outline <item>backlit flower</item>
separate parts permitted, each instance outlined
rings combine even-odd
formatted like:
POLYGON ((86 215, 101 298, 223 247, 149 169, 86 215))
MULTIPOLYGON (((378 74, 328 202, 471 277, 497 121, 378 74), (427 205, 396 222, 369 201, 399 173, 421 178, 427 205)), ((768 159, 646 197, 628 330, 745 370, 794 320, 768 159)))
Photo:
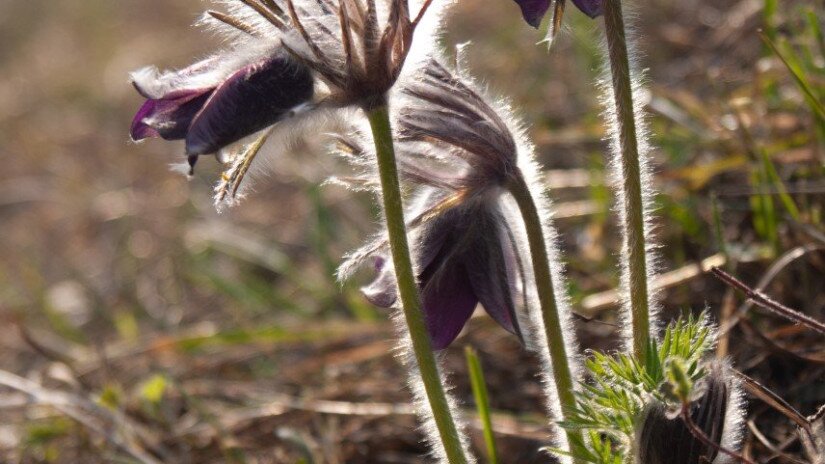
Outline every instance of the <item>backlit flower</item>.
POLYGON ((296 107, 311 99, 313 94, 313 80, 308 68, 292 60, 284 50, 277 48, 247 60, 240 60, 233 66, 223 63, 221 58, 211 58, 180 71, 160 73, 154 68, 146 68, 133 74, 133 85, 147 100, 138 111, 132 123, 131 138, 136 141, 151 137, 161 137, 167 140, 185 140, 187 154, 192 165, 197 156, 214 153, 226 146, 276 123, 288 115, 296 107))
MULTIPOLYGON (((411 76, 400 89, 395 116, 397 161, 401 177, 406 184, 420 187, 406 212, 411 250, 427 325, 435 349, 444 349, 456 338, 479 303, 494 320, 523 341, 522 332, 526 288, 524 263, 516 238, 520 230, 508 213, 506 184, 519 170, 517 164, 518 143, 507 123, 472 86, 433 59, 411 76)), ((339 272, 345 277, 357 265, 373 256, 378 274, 376 279, 362 290, 369 300, 380 307, 392 307, 396 302, 396 285, 383 234, 374 242, 350 255, 339 272)), ((353 137, 341 141, 353 161, 365 168, 364 176, 349 182, 360 187, 371 185, 370 156, 362 147, 370 146, 369 141, 353 137)))
MULTIPOLYGON (((522 338, 516 310, 521 282, 516 250, 504 216, 492 205, 477 198, 442 211, 436 217, 415 229, 411 237, 413 254, 426 322, 434 349, 444 349, 456 338, 479 303, 496 322, 508 331, 522 338)), ((396 283, 385 255, 379 255, 377 259, 379 274, 372 284, 361 290, 374 305, 388 308, 396 303, 396 283)), ((441 200, 437 193, 429 192, 424 201, 424 208, 438 204, 441 200)))
MULTIPOLYGON (((396 82, 412 46, 413 34, 432 0, 425 0, 414 18, 410 18, 408 0, 384 0, 377 6, 375 0, 214 0, 227 8, 227 13, 209 11, 203 21, 227 34, 231 44, 227 49, 180 71, 160 72, 154 67, 144 68, 132 74, 132 81, 138 92, 147 99, 135 115, 130 132, 134 141, 156 136, 169 140, 184 140, 191 166, 200 155, 215 153, 253 134, 262 133, 254 150, 244 150, 224 177, 239 183, 269 133, 265 129, 290 119, 306 119, 316 113, 326 116, 330 112, 321 110, 354 106, 368 109, 384 101, 385 95, 396 82), (299 112, 303 118, 290 118, 299 112)), ((219 197, 223 198, 227 189, 219 185, 219 197)), ((227 188, 235 193, 237 184, 227 188)))
MULTIPOLYGON (((378 7, 375 0, 315 0, 300 3, 286 0, 292 30, 283 39, 284 46, 297 58, 315 71, 327 87, 327 93, 322 98, 328 103, 341 106, 356 105, 366 109, 385 103, 386 94, 397 81, 413 45, 414 34, 433 0, 423 0, 416 16, 410 16, 409 0, 386 0, 386 9, 378 7)), ((432 37, 422 37, 423 41, 431 41, 432 37)))

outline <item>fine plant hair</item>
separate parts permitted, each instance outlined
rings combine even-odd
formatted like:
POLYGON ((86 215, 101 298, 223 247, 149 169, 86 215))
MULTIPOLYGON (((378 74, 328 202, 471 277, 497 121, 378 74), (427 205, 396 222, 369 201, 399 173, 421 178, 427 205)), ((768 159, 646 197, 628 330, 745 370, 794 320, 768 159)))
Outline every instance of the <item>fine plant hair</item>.
MULTIPOLYGON (((559 238, 552 220, 552 203, 542 182, 538 165, 533 159, 522 156, 518 166, 526 180, 541 215, 545 241, 556 300, 556 304, 563 330, 565 346, 573 379, 581 379, 582 367, 581 350, 579 346, 573 321, 571 305, 566 282, 566 273, 558 246, 559 238)), ((529 304, 527 311, 530 318, 533 350, 541 360, 541 370, 540 375, 545 397, 545 407, 551 420, 553 448, 565 450, 570 448, 567 437, 555 423, 564 418, 556 384, 553 374, 553 363, 551 358, 547 338, 541 335, 546 333, 543 318, 536 302, 537 298, 534 285, 528 285, 527 293, 529 304)), ((525 253, 521 261, 525 263, 525 282, 533 282, 534 277, 529 253, 525 253)), ((517 235, 520 242, 519 250, 528 250, 523 226, 517 235)), ((520 218, 518 208, 509 197, 507 211, 516 218, 520 218)), ((522 141, 520 154, 533 153, 531 145, 522 141)), ((570 457, 558 454, 556 458, 563 462, 570 462, 570 457)), ((512 222, 520 225, 520 221, 516 220, 512 222)))
MULTIPOLYGON (((653 219, 653 198, 655 193, 650 163, 651 144, 645 106, 647 102, 644 73, 638 65, 639 53, 634 50, 634 30, 625 26, 628 51, 629 68, 638 153, 640 181, 641 185, 645 248, 645 261, 648 295, 648 315, 650 322, 650 336, 654 338, 660 329, 657 315, 660 308, 658 292, 650 284, 652 277, 656 274, 658 267, 653 219)), ((620 116, 617 111, 614 88, 612 82, 610 59, 604 42, 602 48, 605 61, 598 85, 602 94, 600 100, 603 107, 603 117, 607 127, 606 140, 609 144, 610 156, 609 167, 611 184, 617 196, 615 209, 623 235, 620 256, 620 276, 621 322, 626 349, 633 350, 633 325, 631 320, 633 312, 631 298, 630 247, 626 206, 627 199, 623 184, 626 173, 623 171, 620 116)), ((632 20, 633 14, 625 9, 626 18, 632 20)), ((628 5, 622 1, 622 6, 628 5)))
MULTIPOLYGON (((741 379, 736 376, 728 375, 729 379, 730 385, 723 432, 719 447, 730 450, 739 450, 745 435, 745 428, 747 405, 744 391, 741 379)), ((736 460, 721 452, 713 464, 736 464, 736 460)), ((722 370, 730 372, 734 369, 729 358, 719 361, 722 370)))

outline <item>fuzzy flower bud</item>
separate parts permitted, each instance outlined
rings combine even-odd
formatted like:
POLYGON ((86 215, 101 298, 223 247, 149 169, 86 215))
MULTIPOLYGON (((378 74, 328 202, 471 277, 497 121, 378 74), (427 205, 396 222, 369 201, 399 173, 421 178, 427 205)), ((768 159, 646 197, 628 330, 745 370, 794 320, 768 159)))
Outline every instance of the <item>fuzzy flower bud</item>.
POLYGON ((646 464, 700 464, 726 461, 727 456, 720 452, 720 447, 730 447, 738 434, 740 409, 736 382, 724 372, 725 367, 720 364, 713 364, 707 376, 699 386, 703 390, 698 392, 700 396, 689 403, 689 412, 691 421, 714 445, 709 445, 691 430, 677 411, 670 411, 663 403, 655 402, 646 409, 637 437, 638 462, 646 464))

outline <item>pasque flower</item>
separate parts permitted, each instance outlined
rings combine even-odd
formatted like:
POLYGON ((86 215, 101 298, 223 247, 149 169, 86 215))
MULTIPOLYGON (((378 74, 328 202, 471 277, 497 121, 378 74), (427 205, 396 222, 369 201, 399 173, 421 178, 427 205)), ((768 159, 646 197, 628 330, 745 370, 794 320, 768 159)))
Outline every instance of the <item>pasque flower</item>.
MULTIPOLYGON (((479 302, 493 319, 538 353, 544 365, 547 405, 555 419, 563 419, 574 402, 573 394, 576 358, 567 354, 576 352, 575 334, 570 329, 570 310, 564 294, 563 274, 553 242, 555 237, 543 191, 540 186, 530 144, 526 141, 521 127, 511 121, 509 108, 504 102, 489 103, 471 80, 431 59, 405 80, 394 99, 397 164, 405 184, 418 187, 418 193, 405 213, 415 277, 421 294, 426 325, 434 348, 445 348, 455 339, 479 302)), ((339 270, 339 277, 346 278, 356 265, 374 257, 379 275, 363 292, 378 306, 396 305, 397 287, 388 258, 385 234, 363 248, 351 254, 339 270)), ((374 170, 357 139, 343 141, 346 151, 364 171, 364 175, 349 184, 362 188, 374 185, 374 170)), ((562 448, 571 439, 580 439, 576 431, 557 437, 562 448)))
POLYGON ((190 164, 194 165, 198 156, 212 153, 288 118, 300 109, 358 106, 369 107, 382 99, 398 78, 412 43, 413 33, 432 0, 426 0, 417 17, 411 20, 407 0, 389 0, 382 18, 374 0, 230 0, 222 0, 229 13, 209 11, 203 21, 229 35, 232 45, 227 49, 182 70, 162 72, 152 66, 132 73, 132 82, 139 93, 147 99, 136 114, 131 127, 131 137, 136 141, 151 137, 185 141, 190 164))
MULTIPOLYGON (((458 335, 479 302, 502 327, 522 338, 519 306, 523 304, 524 273, 511 221, 505 213, 502 197, 507 179, 516 173, 517 144, 505 121, 479 94, 435 60, 430 60, 400 89, 403 95, 396 113, 398 165, 402 179, 422 188, 406 213, 410 236, 411 248, 428 329, 435 349, 445 349, 458 335)), ((376 306, 389 307, 396 303, 396 284, 386 251, 384 237, 379 237, 377 241, 352 254, 342 268, 344 273, 370 256, 374 256, 378 277, 362 291, 376 306)), ((341 141, 356 160, 370 159, 361 153, 363 144, 351 138, 341 141)), ((356 185, 370 184, 368 172, 356 185)))
MULTIPOLYGON (((489 315, 505 329, 522 338, 516 310, 517 298, 519 291, 519 272, 514 244, 509 238, 505 220, 499 210, 482 199, 473 199, 440 212, 436 217, 416 229, 412 238, 414 257, 427 325, 434 349, 445 349, 457 336, 480 302, 489 315)), ((377 306, 390 307, 396 302, 396 284, 390 267, 385 265, 387 256, 381 255, 377 258, 378 277, 372 284, 362 289, 366 297, 377 306)), ((425 205, 432 206, 440 203, 439 195, 433 192, 424 199, 425 205)))
POLYGON ((133 85, 147 100, 138 111, 132 123, 131 136, 135 141, 150 137, 161 137, 167 140, 185 139, 187 154, 192 165, 199 155, 214 153, 223 147, 270 126, 285 117, 297 106, 309 100, 313 94, 313 79, 307 67, 295 62, 283 49, 275 48, 258 57, 242 60, 229 67, 220 57, 211 58, 182 70, 160 74, 153 68, 147 68, 133 74, 133 85))

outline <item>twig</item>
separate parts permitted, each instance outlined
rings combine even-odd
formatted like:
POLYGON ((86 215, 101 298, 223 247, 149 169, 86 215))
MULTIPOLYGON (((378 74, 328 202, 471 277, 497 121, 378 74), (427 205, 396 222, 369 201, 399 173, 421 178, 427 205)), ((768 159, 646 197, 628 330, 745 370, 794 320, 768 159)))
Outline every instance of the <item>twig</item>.
POLYGON ((716 277, 726 283, 726 284, 739 290, 757 305, 782 316, 788 319, 825 335, 825 324, 802 313, 776 302, 766 295, 758 291, 752 289, 742 282, 719 268, 714 266, 711 271, 716 277))
POLYGON ((691 433, 706 445, 712 447, 721 452, 745 464, 757 464, 744 456, 743 456, 716 443, 707 436, 693 421, 690 415, 688 402, 684 402, 681 411, 681 417, 691 433))
MULTIPOLYGON (((785 253, 771 265, 760 279, 754 289, 761 292, 779 275, 781 271, 794 262, 812 252, 817 251, 825 251, 823 247, 811 244, 803 246, 797 247, 785 253)), ((753 305, 753 301, 747 300, 738 308, 732 318, 720 325, 719 334, 725 334, 740 322, 742 318, 753 305)))
POLYGON ((758 398, 793 421, 805 430, 810 431, 810 421, 783 399, 762 384, 743 373, 735 369, 730 369, 738 378, 742 383, 743 387, 752 395, 758 398))
POLYGON ((748 428, 756 439, 771 452, 774 453, 774 457, 781 457, 794 464, 808 464, 792 457, 774 444, 760 431, 753 420, 748 420, 747 423, 748 428))

